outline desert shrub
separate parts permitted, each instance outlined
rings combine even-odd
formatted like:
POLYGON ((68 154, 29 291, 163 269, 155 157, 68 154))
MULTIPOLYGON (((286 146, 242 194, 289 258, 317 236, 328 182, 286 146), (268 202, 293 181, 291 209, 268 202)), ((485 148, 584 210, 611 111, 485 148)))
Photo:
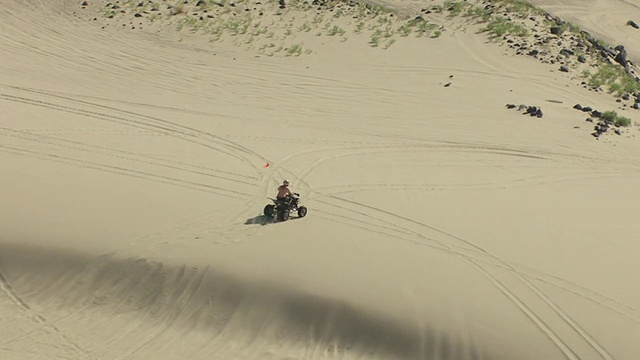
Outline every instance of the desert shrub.
POLYGON ((631 125, 631 121, 629 118, 625 117, 616 117, 614 121, 614 123, 616 126, 620 126, 627 127, 631 125))
POLYGON ((458 16, 458 15, 462 14, 463 10, 471 5, 465 1, 445 1, 443 4, 443 8, 447 10, 449 12, 449 16, 452 17, 458 16))
POLYGON ((531 14, 535 14, 539 15, 544 14, 542 10, 529 3, 528 1, 522 0, 502 0, 501 2, 505 7, 508 12, 514 13, 518 15, 519 17, 523 18, 528 16, 531 14))
POLYGON ((602 118, 605 120, 610 121, 614 121, 618 116, 616 112, 614 111, 606 111, 602 114, 602 118))
POLYGON ((629 118, 620 116, 614 111, 604 111, 601 117, 605 120, 609 122, 613 122, 615 126, 621 126, 626 127, 630 126, 632 122, 629 118))
POLYGON ((521 36, 525 36, 528 34, 528 30, 522 25, 514 22, 504 17, 496 17, 488 23, 486 27, 481 30, 483 32, 487 32, 490 34, 490 38, 496 39, 508 34, 511 35, 521 36))
POLYGON ((302 52, 303 49, 301 44, 293 44, 295 45, 291 45, 287 50, 287 56, 299 56, 303 53, 302 52))
POLYGON ((640 82, 634 77, 625 72, 624 72, 619 79, 618 79, 622 87, 622 92, 617 92, 621 94, 624 93, 634 93, 640 91, 640 82))
POLYGON ((328 36, 343 35, 346 33, 346 30, 334 25, 334 26, 330 28, 327 31, 328 36))
POLYGON ((618 94, 631 93, 636 92, 640 90, 640 82, 632 76, 627 73, 621 66, 614 64, 603 64, 594 75, 587 72, 583 72, 584 75, 589 78, 589 85, 596 88, 604 86, 608 87, 610 92, 614 92, 618 94))
POLYGON ((473 6, 469 8, 468 8, 464 15, 464 16, 473 18, 474 19, 478 19, 482 22, 488 22, 491 18, 492 14, 491 10, 488 9, 482 6, 473 6))
POLYGON ((173 15, 177 15, 185 13, 184 3, 178 2, 175 6, 171 7, 170 12, 173 15))

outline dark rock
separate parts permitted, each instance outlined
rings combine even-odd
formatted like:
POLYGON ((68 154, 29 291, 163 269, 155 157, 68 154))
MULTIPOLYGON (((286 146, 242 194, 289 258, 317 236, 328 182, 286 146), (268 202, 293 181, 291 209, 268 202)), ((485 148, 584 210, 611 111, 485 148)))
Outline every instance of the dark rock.
POLYGON ((282 9, 286 8, 286 5, 285 0, 279 0, 279 8, 282 9))
POLYGON ((591 133, 591 135, 595 137, 596 139, 599 138, 600 134, 600 133, 596 131, 596 132, 591 133))
POLYGON ((564 32, 564 30, 563 28, 558 26, 555 26, 550 28, 550 32, 555 35, 559 36, 560 35, 564 32))
POLYGON ((598 118, 602 118, 602 112, 601 112, 597 110, 593 110, 592 112, 591 110, 591 115, 594 117, 598 118))
POLYGON ((206 1, 202 0, 199 0, 196 4, 197 7, 204 6, 206 6, 206 1))
POLYGON ((448 87, 452 85, 451 84, 450 81, 448 84, 447 82, 444 86, 444 87, 448 87))
POLYGON ((528 114, 533 117, 535 116, 536 117, 541 118, 543 115, 542 111, 539 107, 535 106, 528 106, 524 114, 528 114))
POLYGON ((582 110, 582 106, 579 104, 577 104, 573 106, 573 109, 582 110))
POLYGON ((83 1, 81 5, 82 6, 88 6, 89 5, 87 1, 83 1))
POLYGON ((581 56, 580 54, 577 58, 578 62, 583 63, 587 62, 586 61, 586 57, 585 56, 581 54, 581 56))
POLYGON ((533 50, 532 50, 527 54, 530 56, 537 56, 539 53, 539 51, 535 49, 533 50))
POLYGON ((608 127, 603 127, 596 125, 594 128, 595 131, 599 133, 606 133, 608 131, 608 127))
POLYGON ((575 55, 575 52, 572 50, 567 48, 563 48, 560 52, 561 55, 567 56, 571 56, 575 55))
POLYGON ((640 103, 637 102, 633 104, 632 107, 632 108, 637 110, 640 109, 640 103))
POLYGON ((505 106, 509 109, 513 109, 516 108, 516 105, 512 104, 508 104, 505 106))
POLYGON ((137 18, 139 17, 142 17, 142 14, 138 13, 137 13, 133 16, 137 18))
POLYGON ((593 123, 594 121, 594 119, 590 117, 588 118, 584 121, 591 122, 593 123))
POLYGON ((569 68, 567 66, 563 65, 558 69, 562 72, 569 72, 569 68))
POLYGON ((620 46, 615 48, 619 50, 618 54, 615 56, 614 60, 626 68, 628 67, 627 60, 627 53, 624 47, 620 46))
POLYGON ((627 25, 628 25, 636 29, 639 29, 640 27, 638 24, 631 20, 630 19, 627 23, 627 25))
POLYGON ((614 132, 618 135, 622 135, 622 133, 620 129, 614 129, 614 132))
POLYGON ((591 112, 593 109, 592 108, 587 106, 588 107, 582 107, 582 109, 580 109, 584 112, 591 112))

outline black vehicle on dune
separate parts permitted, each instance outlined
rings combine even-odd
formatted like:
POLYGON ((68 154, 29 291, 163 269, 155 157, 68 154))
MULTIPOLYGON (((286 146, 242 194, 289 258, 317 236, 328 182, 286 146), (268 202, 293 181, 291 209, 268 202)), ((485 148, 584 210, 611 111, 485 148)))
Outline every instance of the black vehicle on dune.
POLYGON ((300 195, 297 193, 293 193, 293 196, 290 196, 284 199, 278 199, 270 198, 273 202, 273 204, 269 204, 265 206, 264 211, 264 215, 278 221, 285 221, 289 219, 292 212, 296 213, 298 217, 303 218, 307 213, 307 208, 300 204, 300 195))

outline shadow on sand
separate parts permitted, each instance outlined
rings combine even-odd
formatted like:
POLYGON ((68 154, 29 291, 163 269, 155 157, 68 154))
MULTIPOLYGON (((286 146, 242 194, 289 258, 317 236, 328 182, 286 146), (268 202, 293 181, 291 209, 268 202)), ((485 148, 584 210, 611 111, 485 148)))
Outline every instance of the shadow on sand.
POLYGON ((265 215, 261 215, 251 218, 247 219, 244 224, 247 225, 259 225, 264 226, 264 225, 276 223, 276 221, 271 217, 269 217, 265 215))
POLYGON ((336 351, 336 357, 344 357, 345 350, 365 357, 404 360, 440 359, 445 360, 478 360, 483 359, 502 360, 506 358, 494 349, 481 348, 473 343, 441 332, 438 325, 429 326, 428 319, 407 323, 329 296, 310 294, 272 279, 251 279, 209 266, 202 268, 187 265, 175 266, 140 258, 118 258, 112 255, 93 256, 54 249, 4 244, 0 243, 0 279, 6 289, 24 304, 35 302, 42 308, 53 306, 66 308, 73 313, 80 307, 85 317, 95 316, 98 312, 111 316, 114 312, 136 316, 153 326, 171 327, 217 334, 224 332, 225 336, 249 333, 251 338, 291 343, 327 352, 336 351), (278 337, 271 339, 271 332, 277 331, 278 337), (417 326, 422 321, 427 321, 426 326, 417 326))
POLYGON ((271 217, 269 217, 264 215, 260 215, 252 218, 247 219, 244 224, 247 225, 259 225, 264 226, 264 225, 281 223, 298 220, 303 219, 300 217, 295 215, 291 217, 286 221, 275 220, 271 217))

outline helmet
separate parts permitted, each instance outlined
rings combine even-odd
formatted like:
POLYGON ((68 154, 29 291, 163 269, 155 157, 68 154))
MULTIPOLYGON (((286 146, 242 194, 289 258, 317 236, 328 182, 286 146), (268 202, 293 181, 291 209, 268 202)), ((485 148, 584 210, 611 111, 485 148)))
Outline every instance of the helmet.
POLYGON ((289 181, 288 180, 284 180, 283 183, 283 185, 288 186, 289 185, 289 181))

